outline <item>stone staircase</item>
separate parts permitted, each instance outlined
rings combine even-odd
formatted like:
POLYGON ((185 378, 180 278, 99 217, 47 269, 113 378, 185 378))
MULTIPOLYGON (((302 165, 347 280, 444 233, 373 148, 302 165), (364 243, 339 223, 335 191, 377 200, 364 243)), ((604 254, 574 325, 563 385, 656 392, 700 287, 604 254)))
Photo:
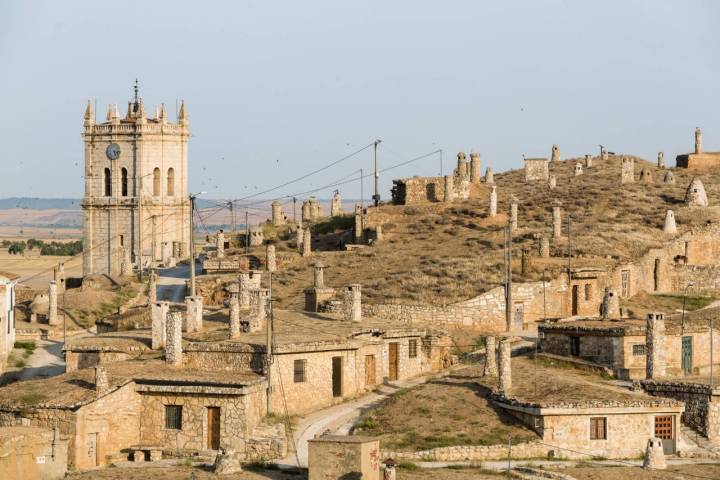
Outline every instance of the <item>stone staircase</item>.
POLYGON ((682 457, 691 457, 720 458, 720 446, 711 444, 707 438, 692 428, 683 424, 681 427, 681 432, 682 438, 686 446, 686 450, 680 450, 678 454, 682 457))

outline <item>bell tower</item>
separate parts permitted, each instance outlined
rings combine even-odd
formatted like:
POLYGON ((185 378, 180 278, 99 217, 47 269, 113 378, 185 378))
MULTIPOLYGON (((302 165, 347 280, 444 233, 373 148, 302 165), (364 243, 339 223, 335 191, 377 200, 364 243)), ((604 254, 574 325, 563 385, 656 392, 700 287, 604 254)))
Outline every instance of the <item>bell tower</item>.
POLYGON ((88 102, 84 115, 83 132, 85 164, 83 210, 83 275, 98 273, 114 275, 129 271, 129 264, 121 269, 122 262, 130 262, 137 267, 166 261, 170 251, 174 257, 183 257, 188 252, 190 212, 187 187, 187 151, 189 135, 189 120, 184 102, 181 106, 175 123, 169 122, 164 104, 158 106, 153 117, 148 119, 143 99, 139 95, 139 89, 136 79, 133 98, 128 102, 126 114, 121 118, 117 104, 109 104, 104 122, 96 123, 92 102, 88 102))

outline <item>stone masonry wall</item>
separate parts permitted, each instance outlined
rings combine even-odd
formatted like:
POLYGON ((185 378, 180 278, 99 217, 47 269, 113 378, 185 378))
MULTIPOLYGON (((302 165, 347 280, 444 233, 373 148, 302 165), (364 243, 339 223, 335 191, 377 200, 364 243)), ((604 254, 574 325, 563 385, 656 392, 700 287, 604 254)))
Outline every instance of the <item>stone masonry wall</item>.
POLYGON ((652 395, 676 399, 685 403, 685 411, 682 415, 682 422, 715 442, 720 445, 720 400, 720 396, 710 394, 710 389, 708 385, 674 382, 643 381, 642 385, 646 392, 652 395))

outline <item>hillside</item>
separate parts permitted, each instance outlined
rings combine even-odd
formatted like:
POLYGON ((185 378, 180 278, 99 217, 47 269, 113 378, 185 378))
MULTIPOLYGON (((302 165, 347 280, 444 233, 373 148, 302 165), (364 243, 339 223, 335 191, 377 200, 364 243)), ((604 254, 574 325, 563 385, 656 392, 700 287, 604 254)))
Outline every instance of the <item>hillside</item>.
MULTIPOLYGON (((572 216, 572 266, 609 266, 638 257, 670 238, 661 232, 666 210, 675 210, 679 233, 708 222, 720 220, 720 172, 697 172, 671 168, 676 180, 675 185, 662 183, 664 172, 648 161, 635 159, 636 183, 620 185, 620 157, 611 157, 606 163, 595 159, 594 166, 577 177, 571 176, 576 159, 565 160, 550 168, 557 178, 557 188, 551 191, 545 183, 525 183, 523 170, 515 170, 495 175, 498 195, 498 215, 494 218, 487 217, 489 188, 484 186, 479 198, 447 204, 437 203, 411 207, 386 205, 370 209, 369 219, 382 218, 385 239, 381 244, 353 252, 337 251, 338 239, 350 231, 316 236, 312 241, 316 250, 311 258, 295 260, 275 277, 274 294, 282 306, 302 306, 302 289, 312 284, 312 263, 320 259, 326 266, 325 283, 335 287, 350 283, 361 283, 366 301, 434 304, 439 305, 452 303, 473 297, 503 283, 503 231, 511 193, 519 198, 518 229, 513 244, 515 282, 540 279, 545 269, 549 278, 567 267, 567 238, 551 242, 551 259, 533 258, 534 268, 524 278, 520 274, 520 251, 529 247, 536 257, 538 242, 533 236, 539 233, 549 237, 552 230, 552 202, 557 199, 563 202, 563 232, 567 229, 567 214, 572 216), (690 212, 683 204, 686 188, 694 176, 701 178, 707 191, 711 207, 690 212), (654 183, 639 183, 639 171, 644 168, 653 172, 654 183)), ((294 249, 294 237, 280 234, 279 251, 294 249)), ((328 229, 328 224, 319 223, 315 228, 328 229)))

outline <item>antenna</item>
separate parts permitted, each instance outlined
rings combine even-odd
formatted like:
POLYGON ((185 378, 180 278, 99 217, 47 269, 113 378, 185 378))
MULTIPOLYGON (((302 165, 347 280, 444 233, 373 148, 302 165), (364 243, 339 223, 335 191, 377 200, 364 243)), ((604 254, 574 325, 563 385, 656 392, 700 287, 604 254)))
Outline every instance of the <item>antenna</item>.
POLYGON ((134 99, 133 112, 136 113, 139 109, 139 95, 138 97, 139 89, 139 85, 138 78, 135 79, 134 90, 134 99))

